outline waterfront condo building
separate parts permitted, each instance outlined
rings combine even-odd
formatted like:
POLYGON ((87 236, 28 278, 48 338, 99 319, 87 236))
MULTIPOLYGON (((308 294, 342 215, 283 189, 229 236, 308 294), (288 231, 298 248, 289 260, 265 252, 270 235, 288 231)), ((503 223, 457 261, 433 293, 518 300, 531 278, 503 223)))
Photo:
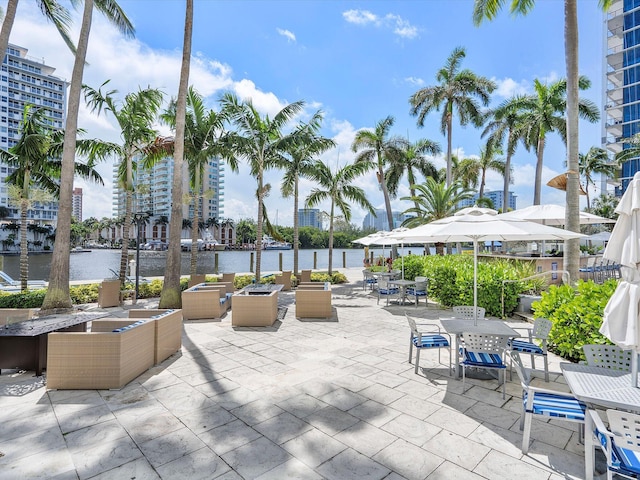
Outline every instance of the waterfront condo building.
MULTIPOLYGON (((493 208, 500 211, 502 208, 504 193, 502 190, 496 190, 494 191, 485 191, 483 196, 491 200, 493 204, 493 208)), ((480 195, 476 192, 470 199, 462 200, 457 205, 459 209, 472 206, 476 204, 480 195)), ((508 193, 507 210, 514 210, 517 208, 516 201, 517 196, 513 192, 509 191, 508 193)))
MULTIPOLYGON (((28 48, 9 44, 1 66, 0 83, 0 148, 6 150, 18 142, 25 104, 31 104, 45 109, 48 124, 55 129, 63 129, 65 121, 68 83, 53 75, 55 68, 46 65, 44 59, 38 59, 28 56, 28 48)), ((58 207, 57 202, 34 202, 28 212, 28 218, 32 223, 56 224, 58 207)), ((6 178, 13 170, 5 164, 0 164, 0 205, 8 208, 11 213, 8 219, 19 220, 19 206, 10 203, 6 178)))
POLYGON ((83 221, 82 204, 83 206, 83 193, 82 188, 74 188, 72 194, 72 216, 76 221, 81 222, 83 221))
MULTIPOLYGON (((376 209, 375 214, 367 213, 364 219, 362 228, 365 230, 373 229, 377 231, 389 231, 389 224, 386 210, 382 209, 376 209)), ((404 214, 393 210, 392 213, 394 228, 400 227, 404 220, 410 217, 410 215, 404 214)))
POLYGON ((322 212, 318 209, 307 208, 303 208, 298 210, 298 223, 299 227, 312 227, 317 228, 321 230, 323 229, 322 220, 322 212))

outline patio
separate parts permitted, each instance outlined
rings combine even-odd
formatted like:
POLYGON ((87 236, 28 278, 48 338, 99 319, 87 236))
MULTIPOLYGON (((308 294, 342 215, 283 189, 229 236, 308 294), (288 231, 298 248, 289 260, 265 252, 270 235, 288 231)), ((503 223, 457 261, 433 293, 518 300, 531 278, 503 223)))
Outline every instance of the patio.
MULTIPOLYGON (((437 364, 437 351, 423 351, 419 376, 408 360, 409 329, 404 313, 431 320, 452 315, 433 306, 378 306, 370 292, 362 291, 362 269, 346 269, 350 284, 332 287, 334 316, 328 319, 295 319, 294 293, 280 293, 280 304, 289 307, 284 320, 263 328, 232 327, 230 315, 216 321, 185 324, 182 354, 174 355, 118 391, 45 391, 44 380, 31 372, 0 375, 0 479, 29 478, 95 478, 284 479, 425 479, 541 479, 584 478, 584 454, 575 423, 534 420, 529 455, 522 455, 519 425, 522 392, 517 378, 507 384, 507 395, 504 401, 497 381, 467 379, 467 392, 462 396, 462 381, 449 376, 445 365, 437 364)), ((550 353, 550 385, 537 377, 533 384, 569 391, 560 374, 560 359, 550 353)), ((154 308, 158 303, 138 301, 136 308, 154 308)), ((126 316, 126 310, 118 307, 107 310, 117 316, 126 316)))

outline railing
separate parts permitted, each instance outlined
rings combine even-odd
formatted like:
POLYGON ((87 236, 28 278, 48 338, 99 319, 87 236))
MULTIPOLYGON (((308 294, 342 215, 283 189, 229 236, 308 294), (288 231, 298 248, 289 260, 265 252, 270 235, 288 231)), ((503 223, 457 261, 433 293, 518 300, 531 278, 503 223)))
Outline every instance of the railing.
POLYGON ((560 273, 562 274, 562 281, 565 285, 570 283, 570 273, 565 270, 552 270, 539 273, 522 279, 512 280, 503 280, 502 283, 501 306, 502 310, 502 318, 505 318, 504 300, 504 296, 505 284, 509 283, 524 282, 528 280, 545 276, 550 274, 552 275, 560 273))

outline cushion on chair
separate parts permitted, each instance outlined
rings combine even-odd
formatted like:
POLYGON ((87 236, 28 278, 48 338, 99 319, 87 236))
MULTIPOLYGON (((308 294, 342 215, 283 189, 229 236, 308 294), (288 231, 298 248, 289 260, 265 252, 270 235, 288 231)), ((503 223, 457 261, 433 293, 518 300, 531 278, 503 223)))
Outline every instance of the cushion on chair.
MULTIPOLYGON (((552 417, 583 421, 585 416, 586 405, 573 397, 564 395, 541 392, 534 392, 534 397, 532 411, 527 411, 530 413, 552 417)), ((523 395, 523 403, 525 410, 527 405, 528 393, 525 391, 523 395)))
POLYGON ((131 329, 146 322, 146 320, 141 320, 123 327, 118 328, 113 330, 112 332, 116 333, 120 333, 131 329))
POLYGON ((512 339, 510 342, 510 346, 512 350, 523 353, 530 353, 543 355, 544 353, 543 349, 537 345, 533 343, 525 341, 512 339))
POLYGON ((418 348, 432 348, 449 347, 449 341, 444 337, 440 335, 422 335, 420 342, 416 336, 413 337, 412 341, 414 345, 418 348))
POLYGON ((637 452, 619 447, 613 442, 612 448, 613 464, 611 470, 630 476, 635 476, 640 474, 640 452, 637 452))
POLYGON ((496 353, 478 352, 465 351, 464 352, 465 359, 462 363, 468 366, 490 367, 493 368, 505 368, 505 365, 503 364, 501 355, 496 353))
POLYGON ((388 289, 379 289, 379 293, 382 294, 394 294, 399 293, 399 289, 395 288, 392 288, 388 289))

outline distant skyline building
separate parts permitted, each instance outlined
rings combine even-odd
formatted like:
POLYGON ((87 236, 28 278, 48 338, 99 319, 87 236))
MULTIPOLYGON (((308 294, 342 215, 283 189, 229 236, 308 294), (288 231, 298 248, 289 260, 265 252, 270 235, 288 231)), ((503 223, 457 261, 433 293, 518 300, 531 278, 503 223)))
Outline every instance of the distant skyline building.
POLYGON ((81 222, 83 221, 83 214, 82 210, 83 202, 83 192, 82 188, 74 188, 72 192, 72 217, 76 219, 76 221, 81 222))
POLYGON ((304 208, 298 210, 298 223, 299 227, 313 227, 322 230, 323 228, 321 211, 318 209, 312 209, 304 208))
MULTIPOLYGON (((502 207, 503 201, 503 190, 496 190, 494 191, 485 191, 483 196, 490 199, 493 203, 495 209, 499 211, 502 207)), ((458 203, 458 208, 462 208, 469 207, 475 205, 479 198, 479 193, 475 193, 474 196, 469 199, 463 200, 458 203)), ((508 208, 512 210, 517 210, 517 203, 516 201, 517 195, 510 191, 508 193, 508 208)))
MULTIPOLYGON (((380 230, 389 231, 389 226, 386 209, 375 209, 375 216, 368 212, 364 219, 362 226, 363 230, 374 229, 377 231, 382 231, 380 230)), ((404 220, 411 216, 396 211, 392 211, 393 220, 394 224, 393 228, 397 228, 400 227, 404 220)))
MULTIPOLYGON (((0 83, 0 148, 6 150, 17 144, 19 137, 20 124, 23 118, 24 107, 29 104, 44 108, 48 125, 55 129, 63 128, 66 116, 67 82, 53 75, 55 68, 45 64, 43 59, 36 59, 27 55, 28 49, 17 45, 9 44, 1 66, 0 83)), ((57 220, 58 206, 57 202, 34 202, 28 211, 28 220, 39 223, 54 224, 57 220)), ((9 218, 20 219, 19 209, 16 205, 10 204, 6 177, 14 170, 5 164, 0 164, 0 205, 8 208, 11 213, 9 218)))

